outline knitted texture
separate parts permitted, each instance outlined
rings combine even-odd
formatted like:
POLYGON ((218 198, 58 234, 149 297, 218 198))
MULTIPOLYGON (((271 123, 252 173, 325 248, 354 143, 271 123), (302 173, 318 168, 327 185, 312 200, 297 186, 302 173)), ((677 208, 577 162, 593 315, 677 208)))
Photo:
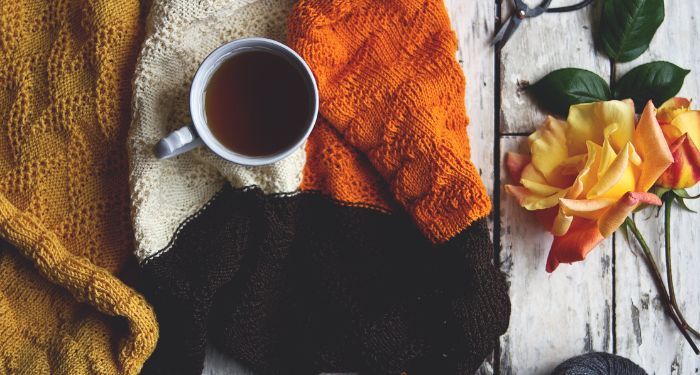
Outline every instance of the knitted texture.
POLYGON ((320 93, 320 112, 342 135, 347 142, 365 154, 377 172, 386 179, 396 200, 406 208, 426 236, 435 242, 446 242, 474 221, 487 215, 491 208, 490 201, 476 169, 469 159, 469 145, 466 131, 467 119, 464 103, 465 83, 463 73, 455 58, 457 42, 442 0, 377 1, 367 0, 338 0, 334 1, 300 0, 291 16, 288 43, 302 55, 316 74, 320 93))
POLYGON ((619 356, 602 352, 594 352, 570 358, 556 367, 551 375, 648 375, 643 369, 629 359, 619 356))
POLYGON ((320 117, 317 122, 313 131, 307 142, 306 150, 309 157, 304 167, 303 178, 301 189, 307 191, 319 191, 339 201, 372 206, 379 209, 390 211, 396 209, 387 187, 381 177, 374 171, 366 158, 349 145, 341 136, 324 118, 320 117))
POLYGON ((188 99, 190 83, 201 61, 218 46, 244 36, 262 36, 284 41, 292 0, 209 1, 155 0, 148 20, 146 40, 136 68, 132 127, 129 144, 133 216, 143 290, 156 309, 162 335, 156 349, 144 368, 144 374, 201 373, 206 343, 210 341, 260 374, 298 374, 330 372, 470 374, 475 371, 508 325, 510 309, 504 278, 490 262, 493 251, 485 221, 491 204, 469 158, 464 101, 464 78, 454 57, 456 45, 444 7, 438 0, 393 2, 302 1, 293 9, 290 43, 305 55, 321 86, 321 115, 304 148, 271 167, 245 167, 226 162, 204 147, 162 162, 153 158, 153 145, 167 133, 190 122, 188 99), (348 50, 336 55, 340 43, 348 50), (354 17, 361 25, 349 25, 354 17))
POLYGON ((163 338, 144 369, 144 374, 201 373, 207 338, 259 374, 309 374, 323 372, 356 371, 362 373, 473 374, 490 350, 493 343, 506 329, 509 313, 508 297, 503 277, 489 262, 492 252, 484 219, 480 220, 454 238, 437 248, 425 238, 406 215, 385 213, 377 210, 340 204, 323 195, 308 192, 292 195, 268 195, 256 188, 241 190, 226 187, 181 230, 173 247, 150 261, 143 268, 143 291, 157 308, 163 338))
POLYGON ((191 123, 189 108, 189 88, 198 66, 211 51, 225 43, 242 37, 261 36, 284 41, 287 16, 292 4, 291 0, 215 0, 201 1, 179 0, 154 0, 147 24, 147 35, 136 67, 133 110, 134 115, 129 144, 134 227, 137 246, 136 256, 142 260, 168 247, 179 225, 189 216, 194 214, 220 190, 226 181, 236 187, 256 185, 268 193, 291 192, 299 187, 306 153, 301 149, 282 161, 266 167, 245 167, 226 161, 204 148, 164 161, 158 160, 153 156, 153 145, 170 131, 191 123))
POLYGON ((0 2, 0 188, 0 235, 6 242, 0 243, 0 373, 102 374, 137 373, 154 348, 158 334, 154 313, 143 298, 117 278, 133 247, 133 235, 130 229, 125 141, 129 122, 130 82, 140 40, 140 6, 138 1, 31 1, 9 0, 0 2))

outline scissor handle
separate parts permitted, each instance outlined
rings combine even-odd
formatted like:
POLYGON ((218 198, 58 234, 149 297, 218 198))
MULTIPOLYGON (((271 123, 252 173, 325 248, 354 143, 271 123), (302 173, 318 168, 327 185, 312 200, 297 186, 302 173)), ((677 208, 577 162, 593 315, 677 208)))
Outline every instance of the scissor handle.
POLYGON ((573 11, 584 8, 594 2, 594 0, 583 0, 579 3, 572 5, 553 8, 549 7, 552 0, 543 0, 538 6, 531 8, 522 0, 513 0, 515 8, 515 12, 509 17, 507 21, 502 24, 493 39, 492 44, 501 47, 508 41, 523 20, 526 18, 536 17, 546 12, 557 13, 573 11))
POLYGON ((538 6, 531 8, 522 0, 514 0, 515 5, 517 14, 522 15, 519 17, 526 18, 535 17, 540 15, 545 12, 549 7, 552 0, 543 0, 538 6))

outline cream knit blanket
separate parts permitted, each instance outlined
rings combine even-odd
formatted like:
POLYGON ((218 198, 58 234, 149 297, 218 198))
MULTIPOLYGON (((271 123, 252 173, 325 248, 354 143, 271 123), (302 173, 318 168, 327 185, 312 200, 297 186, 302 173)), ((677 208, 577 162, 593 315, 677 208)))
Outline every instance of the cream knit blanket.
POLYGON ((153 145, 167 133, 191 122, 188 103, 190 84, 199 65, 209 53, 221 45, 239 38, 255 36, 265 37, 285 42, 287 15, 293 4, 293 0, 213 0, 201 1, 179 0, 155 0, 147 24, 147 34, 136 69, 134 86, 133 121, 128 143, 130 155, 132 212, 136 241, 136 255, 141 263, 167 249, 174 239, 179 226, 206 204, 227 180, 234 187, 257 186, 267 193, 292 192, 298 188, 305 159, 303 147, 291 156, 273 165, 264 167, 243 167, 222 159, 203 147, 169 160, 157 160, 153 155, 153 145))

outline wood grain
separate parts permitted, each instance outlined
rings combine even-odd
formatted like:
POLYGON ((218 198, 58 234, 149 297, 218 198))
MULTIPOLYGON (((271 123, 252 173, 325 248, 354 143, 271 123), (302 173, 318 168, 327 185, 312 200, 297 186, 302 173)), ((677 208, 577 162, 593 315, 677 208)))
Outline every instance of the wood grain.
MULTIPOLYGON (((617 300, 616 307, 616 318, 617 352, 637 362, 651 374, 697 374, 700 370, 700 357, 695 355, 665 313, 655 286, 641 256, 638 246, 631 246, 620 236, 616 236, 616 267, 615 284, 617 300)), ((700 50, 693 47, 692 43, 700 34, 700 1, 667 0, 665 4, 666 18, 652 41, 650 49, 633 62, 618 65, 619 76, 634 67, 650 61, 665 60, 685 68, 693 70, 687 78, 679 95, 694 99, 696 109, 700 94, 700 83, 697 78, 700 71, 700 50)), ((697 328, 700 324, 700 245, 700 230, 698 214, 687 212, 675 205, 672 215, 672 239, 674 280, 679 304, 690 324, 697 328)), ((635 220, 646 238, 665 277, 663 214, 657 218, 651 210, 636 214, 635 220)), ((697 210, 700 206, 699 201, 690 201, 689 205, 697 210)), ((698 193, 700 189, 696 188, 693 193, 698 193)))
MULTIPOLYGON (((616 319, 617 353, 627 357, 636 362, 651 374, 696 374, 700 369, 700 358, 694 354, 673 323, 666 315, 655 285, 646 265, 640 248, 636 243, 628 244, 622 235, 615 237, 616 245, 616 264, 615 285, 617 301, 616 306, 616 319)), ((672 234, 674 281, 678 301, 689 323, 697 327, 700 322, 700 289, 700 274, 697 270, 700 265, 700 255, 697 244, 700 240, 700 231, 697 225, 698 215, 683 211, 677 206, 673 209, 672 234)), ((647 210, 635 215, 635 220, 649 245, 665 279, 663 214, 657 218, 652 210, 647 210)), ((700 210, 700 205, 693 201, 690 206, 700 210)), ((700 189, 695 189, 696 194, 700 189)))
MULTIPOLYGON (((545 14, 535 18, 525 20, 501 51, 501 67, 500 71, 501 87, 500 129, 502 133, 529 133, 545 119, 543 113, 537 109, 537 104, 521 88, 528 83, 534 83, 551 71, 562 68, 573 67, 591 70, 607 80, 609 76, 609 62, 605 57, 597 53, 594 47, 593 31, 597 22, 595 18, 599 13, 596 7, 590 6, 585 9, 569 13, 545 14)), ((502 1, 503 20, 512 13, 512 1, 502 1)), ((552 7, 576 3, 580 0, 553 0, 552 7)), ((531 7, 539 4, 540 0, 526 0, 531 7)))
MULTIPOLYGON (((501 339, 500 374, 549 374, 556 365, 572 356, 592 351, 612 351, 612 242, 608 239, 591 252, 585 262, 581 262, 570 265, 563 264, 551 274, 546 273, 545 264, 552 238, 542 227, 532 214, 521 208, 513 198, 501 191, 501 249, 502 269, 506 274, 510 289, 512 312, 509 330, 501 339)), ((506 136, 501 139, 501 150, 527 153, 526 136, 506 136)), ((502 185, 509 181, 503 171, 502 185)))
POLYGON ((489 46, 495 23, 495 11, 494 4, 490 1, 480 1, 446 0, 445 4, 451 19, 453 28, 458 39, 459 47, 457 55, 467 80, 466 97, 465 102, 470 119, 470 123, 467 128, 470 140, 472 160, 478 169, 491 197, 493 197, 494 175, 494 96, 495 90, 494 83, 494 50, 489 46))
MULTIPOLYGON (((480 1, 446 0, 445 5, 448 11, 459 45, 457 57, 464 71, 467 82, 465 102, 470 119, 470 123, 467 128, 470 141, 472 160, 477 168, 492 199, 494 195, 495 170, 494 166, 495 100, 495 51, 489 44, 494 31, 496 20, 494 1, 480 1)), ((477 373, 483 375, 489 375, 494 373, 493 355, 489 355, 477 373)), ((493 237, 493 214, 488 221, 490 231, 493 237)))

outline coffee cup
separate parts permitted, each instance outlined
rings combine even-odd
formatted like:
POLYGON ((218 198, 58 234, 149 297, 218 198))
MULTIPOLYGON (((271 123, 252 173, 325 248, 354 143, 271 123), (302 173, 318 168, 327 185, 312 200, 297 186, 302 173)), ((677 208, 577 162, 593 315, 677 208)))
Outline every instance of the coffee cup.
POLYGON ((208 55, 197 70, 190 89, 189 102, 192 124, 180 128, 170 133, 156 144, 154 152, 157 159, 167 159, 200 147, 206 147, 222 158, 241 165, 256 166, 271 164, 288 156, 302 146, 312 130, 318 115, 319 98, 317 85, 313 73, 303 59, 288 46, 273 40, 262 38, 246 38, 230 42, 218 48, 208 55))

